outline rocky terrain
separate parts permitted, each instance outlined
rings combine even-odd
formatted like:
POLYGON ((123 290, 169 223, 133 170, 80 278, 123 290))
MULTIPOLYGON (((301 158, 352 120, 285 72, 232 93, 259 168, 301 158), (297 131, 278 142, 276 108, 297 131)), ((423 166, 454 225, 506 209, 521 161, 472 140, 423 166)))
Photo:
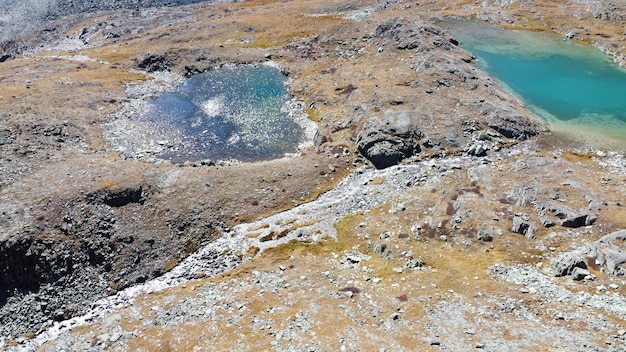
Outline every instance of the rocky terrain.
POLYGON ((595 46, 625 63, 624 2, 615 1, 514 2, 399 2, 299 0, 180 4, 107 2, 58 6, 54 15, 4 41, 0 75, 0 348, 11 350, 391 350, 626 350, 625 237, 626 164, 622 150, 610 150, 574 137, 553 134, 512 95, 474 65, 474 59, 438 23, 448 15, 478 18, 508 27, 550 31, 595 46), (318 129, 304 141, 298 154, 266 162, 201 161, 175 164, 159 159, 145 130, 127 134, 146 142, 129 152, 125 143, 108 138, 112 127, 132 117, 125 113, 160 92, 171 90, 184 78, 226 64, 261 64, 270 62, 291 78, 290 89, 318 129))

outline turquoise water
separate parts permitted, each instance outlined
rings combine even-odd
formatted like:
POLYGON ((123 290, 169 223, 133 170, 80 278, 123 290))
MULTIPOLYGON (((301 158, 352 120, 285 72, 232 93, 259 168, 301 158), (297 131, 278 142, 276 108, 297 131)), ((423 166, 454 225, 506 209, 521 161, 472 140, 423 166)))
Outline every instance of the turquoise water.
POLYGON ((287 78, 278 69, 268 66, 228 66, 214 69, 186 80, 176 91, 164 93, 150 102, 150 108, 143 115, 144 121, 167 126, 182 135, 182 141, 159 156, 164 159, 179 162, 207 159, 221 160, 226 159, 235 159, 243 161, 258 161, 282 157, 287 153, 295 152, 303 132, 301 126, 296 123, 290 115, 289 104, 292 99, 287 90, 287 78))
POLYGON ((478 66, 509 88, 526 104, 529 109, 547 121, 552 130, 564 132, 579 138, 609 146, 626 146, 626 71, 614 63, 610 57, 591 47, 573 43, 552 34, 526 31, 507 30, 481 22, 452 20, 446 22, 449 32, 461 42, 461 46, 477 57, 478 66))

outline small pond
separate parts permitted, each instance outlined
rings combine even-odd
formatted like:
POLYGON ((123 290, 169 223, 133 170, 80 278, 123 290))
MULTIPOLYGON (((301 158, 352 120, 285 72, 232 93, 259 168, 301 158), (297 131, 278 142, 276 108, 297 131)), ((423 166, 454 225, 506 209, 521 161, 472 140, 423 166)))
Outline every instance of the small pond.
POLYGON ((275 67, 269 66, 234 65, 216 68, 187 79, 174 91, 161 93, 153 99, 149 100, 141 112, 132 117, 139 126, 144 126, 146 135, 151 134, 151 139, 160 145, 160 150, 154 155, 158 158, 178 163, 208 159, 221 160, 260 161, 283 157, 285 154, 297 152, 298 145, 305 136, 301 120, 306 118, 299 103, 289 94, 287 88, 288 78, 275 67))
POLYGON ((592 47, 577 44, 552 34, 546 33, 503 29, 483 22, 464 20, 447 20, 444 25, 453 36, 461 41, 461 46, 477 57, 478 66, 490 74, 518 96, 525 103, 529 109, 547 121, 553 131, 566 133, 603 146, 624 148, 626 144, 626 71, 615 64, 609 56, 592 47))

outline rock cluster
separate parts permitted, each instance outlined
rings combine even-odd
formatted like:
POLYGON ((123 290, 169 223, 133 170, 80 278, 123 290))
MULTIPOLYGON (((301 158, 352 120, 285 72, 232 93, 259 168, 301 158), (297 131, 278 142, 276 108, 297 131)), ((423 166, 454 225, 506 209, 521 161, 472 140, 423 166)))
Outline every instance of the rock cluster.
POLYGON ((626 263, 626 248, 624 245, 626 238, 626 230, 621 230, 609 234, 596 241, 589 244, 582 248, 575 251, 563 253, 555 258, 552 263, 553 271, 555 276, 565 276, 569 275, 576 280, 580 280, 590 274, 586 269, 589 267, 605 272, 611 275, 626 275, 626 270, 623 265, 626 263))

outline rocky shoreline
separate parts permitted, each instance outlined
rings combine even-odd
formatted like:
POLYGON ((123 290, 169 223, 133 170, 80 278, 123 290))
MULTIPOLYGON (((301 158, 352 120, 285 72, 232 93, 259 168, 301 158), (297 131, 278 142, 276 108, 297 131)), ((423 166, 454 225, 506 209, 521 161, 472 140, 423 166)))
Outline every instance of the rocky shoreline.
MULTIPOLYGON (((579 16, 586 8, 565 9, 525 4, 485 4, 482 8, 433 3, 417 5, 400 2, 314 3, 203 3, 165 8, 106 10, 110 3, 87 15, 56 19, 47 23, 56 28, 15 49, 5 47, 0 69, 0 123, 0 179, 0 348, 12 350, 86 350, 160 348, 188 349, 208 343, 223 349, 250 350, 255 344, 239 336, 248 333, 266 350, 405 349, 412 345, 433 349, 518 350, 521 339, 540 349, 558 346, 575 350, 625 350, 619 321, 624 319, 623 245, 625 157, 620 153, 552 140, 545 125, 496 82, 473 66, 473 57, 434 22, 445 15, 483 16, 496 23, 535 25, 536 18, 557 12, 553 30, 560 31, 579 23, 588 24, 588 32, 609 30, 620 19, 579 16), (123 156, 107 135, 107 123, 130 106, 138 109, 159 77, 183 77, 225 64, 257 64, 275 60, 291 80, 289 88, 318 129, 313 146, 302 146, 300 155, 261 163, 191 163, 180 165, 137 157, 143 150, 123 156), (202 333, 180 321, 194 321, 205 329, 202 333), (155 309, 150 297, 163 301, 165 309, 155 309), (340 314, 330 314, 324 307, 338 307, 340 314), (325 331, 331 320, 338 329, 325 331), (278 21, 276 12, 291 21, 278 21)), ((612 45, 622 40, 614 33, 598 36, 598 45, 612 45)))

